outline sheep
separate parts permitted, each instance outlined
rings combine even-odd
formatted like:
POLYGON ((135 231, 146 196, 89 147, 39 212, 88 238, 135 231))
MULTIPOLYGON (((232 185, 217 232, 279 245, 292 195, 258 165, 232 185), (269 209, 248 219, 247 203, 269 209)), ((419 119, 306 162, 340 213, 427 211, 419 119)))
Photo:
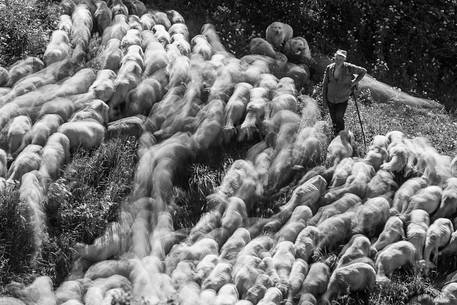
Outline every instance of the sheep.
POLYGON ((354 144, 353 146, 354 138, 354 134, 350 131, 343 130, 331 141, 328 147, 327 162, 332 165, 335 166, 342 160, 347 157, 352 157, 354 150, 354 144))
POLYGON ((415 261, 416 249, 414 245, 408 241, 399 241, 384 248, 377 256, 375 265, 377 270, 376 282, 381 283, 390 281, 389 277, 391 276, 394 270, 408 263, 414 266, 415 261))
POLYGON ((347 291, 354 291, 366 289, 372 289, 375 285, 375 269, 371 265, 364 263, 354 263, 346 266, 337 267, 330 278, 327 290, 323 295, 321 300, 322 304, 331 304, 330 301, 335 297, 339 296, 347 291))
POLYGON ((386 222, 384 228, 382 232, 372 247, 377 251, 379 251, 390 244, 403 239, 406 237, 403 227, 404 225, 403 221, 400 217, 396 216, 391 216, 386 222))
POLYGON ((451 235, 454 230, 452 222, 448 219, 442 218, 438 218, 431 224, 427 231, 424 252, 424 258, 426 265, 426 270, 430 267, 436 266, 438 259, 438 249, 442 248, 448 244, 451 239, 451 235), (431 257, 433 253, 433 262, 432 264, 431 257))

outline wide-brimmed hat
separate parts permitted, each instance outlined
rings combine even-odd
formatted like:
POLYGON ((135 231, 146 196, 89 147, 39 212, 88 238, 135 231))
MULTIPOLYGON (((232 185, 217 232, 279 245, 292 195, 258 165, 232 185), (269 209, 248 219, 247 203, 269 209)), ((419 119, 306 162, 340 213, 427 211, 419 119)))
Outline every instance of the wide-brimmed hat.
POLYGON ((335 52, 335 56, 339 55, 345 58, 346 60, 347 56, 347 51, 345 50, 339 49, 335 52))

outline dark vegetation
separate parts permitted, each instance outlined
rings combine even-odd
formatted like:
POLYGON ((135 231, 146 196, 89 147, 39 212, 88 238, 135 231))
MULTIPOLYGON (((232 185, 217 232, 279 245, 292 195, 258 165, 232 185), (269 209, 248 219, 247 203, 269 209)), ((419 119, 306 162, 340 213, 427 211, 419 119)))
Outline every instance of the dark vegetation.
POLYGON ((16 188, 0 194, 0 294, 7 283, 14 281, 30 283, 36 275, 49 275, 56 286, 62 282, 71 269, 75 252, 73 248, 76 242, 91 243, 102 234, 108 222, 116 221, 118 208, 122 202, 126 200, 131 191, 133 177, 137 161, 136 151, 137 143, 134 138, 111 139, 92 151, 80 150, 76 151, 71 162, 67 165, 62 177, 50 185, 48 192, 48 202, 46 208, 48 219, 48 232, 49 238, 43 244, 42 254, 33 266, 28 263, 30 254, 32 250, 30 228, 25 219, 21 218, 17 209, 17 203, 20 197, 16 188))
MULTIPOLYGON (((309 0, 276 1, 272 0, 258 1, 242 1, 220 0, 209 1, 189 0, 185 1, 177 0, 143 0, 150 7, 164 9, 175 9, 182 13, 193 35, 198 33, 202 24, 206 22, 214 23, 226 47, 238 56, 247 54, 249 41, 254 37, 264 36, 266 27, 273 21, 283 21, 293 26, 295 36, 302 36, 307 39, 313 52, 332 55, 337 48, 346 48, 349 52, 349 60, 367 68, 370 74, 387 83, 418 96, 439 100, 449 110, 455 110, 457 91, 456 83, 457 49, 457 2, 453 0, 434 1, 430 0, 375 1, 309 0)), ((58 5, 59 1, 43 0, 0 0, 0 65, 9 66, 17 60, 28 55, 41 56, 44 52, 49 35, 55 27, 60 11, 58 5)))
POLYGON ((227 47, 237 55, 247 55, 249 40, 254 37, 265 36, 265 29, 272 21, 280 21, 290 24, 294 30, 294 36, 302 36, 307 39, 312 51, 332 55, 338 47, 348 49, 349 61, 366 67, 370 74, 382 81, 400 88, 415 95, 439 100, 449 109, 455 109, 457 72, 455 68, 457 64, 457 22, 457 4, 455 0, 445 0, 437 2, 432 0, 373 1, 305 0, 277 1, 273 0, 257 1, 242 1, 219 0, 204 2, 197 0, 182 1, 178 0, 160 1, 146 1, 160 8, 175 9, 181 12, 187 20, 192 20, 189 26, 194 26, 193 31, 198 31, 202 22, 210 22, 214 23, 227 47), (195 23, 195 16, 206 16, 200 23, 195 23))
MULTIPOLYGON (((17 203, 19 200, 19 194, 18 190, 13 190, 1 193, 0 194, 0 283, 1 283, 0 287, 9 282, 17 273, 20 278, 21 266, 27 265, 29 254, 32 250, 31 239, 31 230, 25 219, 20 216, 20 212, 17 208, 17 203)), ((28 269, 26 273, 30 273, 28 269)))
POLYGON ((244 159, 247 151, 250 145, 245 143, 237 145, 230 144, 220 149, 212 150, 205 156, 201 156, 192 164, 188 166, 185 177, 185 182, 174 187, 178 209, 173 216, 175 229, 186 228, 192 227, 199 219, 202 213, 208 211, 206 196, 214 193, 221 182, 225 174, 235 160, 240 159, 244 159))
POLYGON ((8 66, 27 56, 34 56, 41 57, 44 52, 51 33, 55 28, 60 14, 60 9, 57 2, 53 2, 50 0, 0 0, 0 66, 8 66))

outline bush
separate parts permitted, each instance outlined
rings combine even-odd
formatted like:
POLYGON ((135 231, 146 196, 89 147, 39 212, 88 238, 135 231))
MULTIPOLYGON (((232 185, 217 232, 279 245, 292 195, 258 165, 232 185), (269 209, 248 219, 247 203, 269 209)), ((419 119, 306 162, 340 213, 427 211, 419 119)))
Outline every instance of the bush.
POLYGON ((57 5, 48 0, 35 1, 23 0, 7 0, 0 4, 0 65, 4 66, 8 66, 20 59, 27 56, 36 56, 41 57, 45 50, 50 33, 56 27, 58 18, 60 11, 57 5))
MULTIPOLYGON (((454 99, 457 94, 455 83, 457 75, 454 68, 457 64, 457 59, 454 55, 457 51, 457 30, 455 1, 447 0, 438 2, 430 0, 378 1, 305 0, 279 1, 270 0, 260 1, 238 1, 216 0, 202 5, 201 1, 153 1, 160 8, 173 8, 183 13, 187 21, 201 15, 200 23, 211 22, 215 24, 225 45, 238 56, 247 54, 249 40, 254 37, 265 36, 265 28, 274 21, 281 21, 289 24, 293 27, 295 36, 303 36, 308 40, 313 52, 317 51, 326 54, 332 54, 338 48, 346 48, 349 52, 349 61, 367 67, 370 73, 384 82, 394 84, 413 94, 440 100, 449 109, 455 109, 454 99)), ((194 22, 192 26, 193 34, 201 28, 194 22)))

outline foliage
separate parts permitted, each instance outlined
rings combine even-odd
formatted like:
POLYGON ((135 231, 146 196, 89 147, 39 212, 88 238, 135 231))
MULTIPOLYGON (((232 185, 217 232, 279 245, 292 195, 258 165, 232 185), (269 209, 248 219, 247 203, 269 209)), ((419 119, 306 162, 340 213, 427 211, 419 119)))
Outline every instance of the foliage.
POLYGON ((64 246, 68 260, 64 261, 65 265, 60 267, 66 276, 72 265, 72 247, 76 242, 91 243, 103 233, 108 223, 117 219, 118 208, 130 193, 137 160, 136 154, 137 142, 132 138, 121 139, 117 138, 104 143, 95 151, 80 150, 76 152, 71 163, 67 167, 62 177, 50 186, 48 194, 49 199, 48 206, 52 207, 52 211, 48 211, 48 215, 51 215, 49 229, 51 234, 57 238, 56 242, 65 242, 64 246))
POLYGON ((184 182, 174 188, 176 202, 178 207, 173 216, 174 224, 176 229, 192 227, 199 219, 202 213, 207 212, 206 197, 215 192, 217 187, 221 184, 223 177, 234 161, 241 158, 244 159, 249 145, 242 145, 231 145, 227 147, 222 151, 216 150, 209 151, 209 155, 203 155, 187 168, 187 174, 184 182))
MULTIPOLYGON (((264 37, 266 27, 275 20, 290 24, 294 30, 294 36, 302 36, 307 39, 313 52, 320 52, 331 55, 338 48, 346 48, 349 52, 349 61, 367 67, 370 73, 382 81, 398 86, 410 93, 439 100, 450 109, 455 108, 454 100, 457 93, 455 85, 457 74, 454 68, 457 64, 457 23, 455 23, 457 5, 455 0, 436 1, 428 0, 377 1, 309 0, 276 1, 272 0, 258 1, 238 1, 218 0, 205 3, 196 0, 176 1, 153 1, 160 8, 173 8, 183 13, 187 20, 200 16, 200 23, 211 22, 215 24, 225 45, 237 55, 247 55, 249 40, 254 37, 264 37)), ((200 29, 192 23, 194 35, 200 29)))
POLYGON ((55 285, 60 284, 71 269, 75 252, 73 248, 76 242, 91 243, 96 238, 102 234, 108 222, 117 220, 118 207, 130 193, 137 160, 136 153, 137 143, 134 138, 116 138, 103 143, 98 149, 91 151, 81 149, 75 152, 71 163, 67 165, 61 178, 51 184, 48 191, 48 202, 46 208, 46 213, 48 217, 48 229, 49 239, 44 242, 41 256, 33 266, 28 261, 29 257, 30 234, 27 230, 28 226, 24 222, 17 211, 18 191, 12 191, 0 194, 0 275, 0 288, 12 280, 29 284, 37 274, 51 276, 55 285))
POLYGON ((17 188, 13 189, 9 188, 3 192, 0 192, 0 283, 6 283, 12 280, 11 274, 19 273, 23 271, 23 266, 26 265, 30 258, 30 254, 33 250, 32 243, 33 245, 31 227, 27 224, 25 218, 21 216, 17 207, 17 203, 19 200, 19 193, 17 188))
POLYGON ((45 50, 50 33, 56 27, 58 18, 60 12, 58 6, 49 0, 32 1, 28 0, 2 0, 0 3, 0 65, 7 66, 26 56, 36 56, 41 57, 45 50))

